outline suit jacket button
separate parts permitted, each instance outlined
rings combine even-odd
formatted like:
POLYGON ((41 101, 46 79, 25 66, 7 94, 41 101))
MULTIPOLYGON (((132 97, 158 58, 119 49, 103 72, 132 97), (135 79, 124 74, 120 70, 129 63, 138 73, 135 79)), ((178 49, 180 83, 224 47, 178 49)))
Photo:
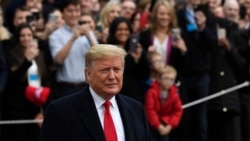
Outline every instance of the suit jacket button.
POLYGON ((224 76, 225 74, 222 70, 220 73, 220 76, 224 76))
POLYGON ((222 110, 224 111, 222 112, 227 112, 229 110, 225 107, 224 106, 222 110))

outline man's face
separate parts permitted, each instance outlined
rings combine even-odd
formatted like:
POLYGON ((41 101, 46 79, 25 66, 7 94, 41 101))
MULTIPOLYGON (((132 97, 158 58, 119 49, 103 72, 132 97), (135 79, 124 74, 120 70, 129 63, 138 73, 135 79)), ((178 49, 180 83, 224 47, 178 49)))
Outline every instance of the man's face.
POLYGON ((31 15, 31 12, 27 11, 16 11, 13 21, 15 27, 16 27, 21 24, 24 23, 26 23, 26 17, 29 15, 31 15))
POLYGON ((91 6, 91 1, 89 0, 81 0, 81 11, 84 12, 90 12, 92 5, 91 6))
POLYGON ((250 15, 250 0, 245 0, 245 3, 244 4, 246 8, 246 14, 249 15, 250 15))
POLYGON ((235 3, 229 3, 224 9, 224 14, 226 19, 227 19, 234 22, 238 22, 239 14, 239 6, 235 3))
POLYGON ((136 6, 134 2, 130 1, 124 1, 122 4, 122 14, 125 18, 130 19, 131 19, 132 16, 136 9, 136 6))
POLYGON ((30 8, 35 8, 39 9, 40 12, 42 9, 42 0, 26 0, 26 4, 25 5, 30 8))
POLYGON ((208 0, 208 4, 211 11, 214 12, 217 6, 217 0, 208 0))
POLYGON ((65 19, 65 23, 69 25, 69 26, 73 26, 77 25, 80 18, 80 12, 81 14, 80 9, 80 5, 70 5, 64 9, 62 14, 63 16, 64 21, 65 19))
POLYGON ((122 87, 123 78, 124 64, 123 59, 120 57, 112 57, 110 58, 104 58, 97 60, 94 61, 90 67, 85 69, 85 74, 90 86, 91 86, 96 93, 105 99, 109 99, 115 95, 119 93, 122 87))

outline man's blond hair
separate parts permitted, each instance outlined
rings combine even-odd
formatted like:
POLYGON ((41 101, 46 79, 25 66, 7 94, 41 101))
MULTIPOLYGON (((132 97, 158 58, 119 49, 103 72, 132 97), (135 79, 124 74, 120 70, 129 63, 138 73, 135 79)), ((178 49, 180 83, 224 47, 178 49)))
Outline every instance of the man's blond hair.
POLYGON ((123 64, 125 60, 124 61, 126 54, 127 54, 125 50, 119 47, 114 45, 104 44, 98 44, 96 45, 95 45, 88 50, 85 56, 85 67, 90 67, 92 65, 93 61, 105 58, 116 57, 121 57, 122 61, 123 59, 123 64))

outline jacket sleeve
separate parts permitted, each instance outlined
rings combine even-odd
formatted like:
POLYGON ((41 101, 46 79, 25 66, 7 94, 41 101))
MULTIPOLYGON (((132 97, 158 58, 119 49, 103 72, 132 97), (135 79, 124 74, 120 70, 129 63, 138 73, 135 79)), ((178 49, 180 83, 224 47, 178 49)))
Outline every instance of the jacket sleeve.
POLYGON ((176 98, 174 104, 174 108, 173 112, 174 111, 172 115, 170 117, 169 124, 174 128, 176 128, 178 126, 182 116, 183 112, 181 100, 180 99, 178 94, 175 98, 176 98))
POLYGON ((159 116, 158 115, 156 109, 156 105, 154 104, 156 104, 154 96, 154 94, 157 92, 151 89, 149 89, 146 95, 145 100, 145 105, 146 115, 148 119, 149 125, 154 128, 157 129, 158 129, 158 128, 160 124, 159 116))
POLYGON ((161 120, 167 124, 171 125, 173 129, 174 128, 176 128, 177 127, 179 123, 183 113, 182 104, 178 94, 175 94, 173 101, 172 105, 173 103, 173 105, 171 113, 172 114, 167 116, 161 117, 161 120))
POLYGON ((22 79, 22 78, 26 75, 27 71, 32 64, 31 62, 30 62, 26 59, 24 59, 24 60, 20 66, 15 70, 10 72, 11 73, 10 76, 11 78, 9 79, 16 80, 18 78, 22 79))

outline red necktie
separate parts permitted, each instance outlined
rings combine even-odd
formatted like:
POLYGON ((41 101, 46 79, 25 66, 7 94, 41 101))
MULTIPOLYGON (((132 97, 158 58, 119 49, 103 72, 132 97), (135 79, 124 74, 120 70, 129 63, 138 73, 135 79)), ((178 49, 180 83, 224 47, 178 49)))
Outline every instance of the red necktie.
POLYGON ((112 117, 110 113, 110 110, 109 110, 111 103, 110 101, 106 101, 104 104, 105 109, 104 114, 104 134, 105 132, 106 141, 117 141, 117 137, 115 127, 113 122, 112 117))

